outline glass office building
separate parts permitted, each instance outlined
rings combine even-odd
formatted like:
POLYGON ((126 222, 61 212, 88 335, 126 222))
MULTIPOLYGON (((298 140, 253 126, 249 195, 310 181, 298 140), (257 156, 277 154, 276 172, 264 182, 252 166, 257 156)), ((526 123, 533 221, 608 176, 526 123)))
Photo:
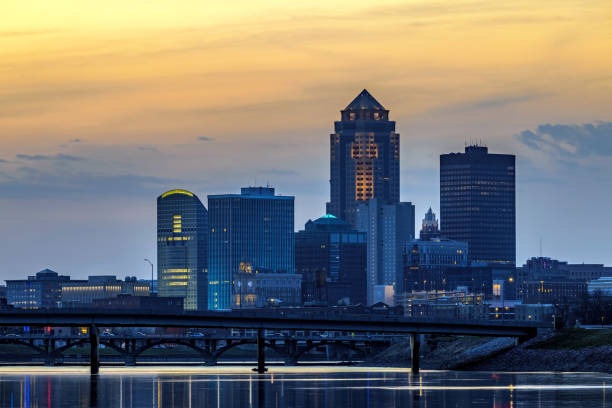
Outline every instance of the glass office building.
POLYGON ((330 200, 327 204, 327 212, 356 226, 356 214, 357 205, 373 198, 385 203, 399 203, 399 134, 395 133, 395 122, 388 119, 389 112, 365 89, 341 112, 341 121, 335 121, 335 133, 330 135, 330 200))
POLYGON ((177 189, 166 192, 157 198, 157 252, 158 274, 158 291, 160 296, 184 298, 184 310, 205 310, 207 302, 207 266, 208 212, 197 196, 189 191, 177 189))
POLYGON ((467 146, 464 153, 445 154, 440 156, 440 205, 441 233, 443 237, 453 240, 467 242, 469 249, 469 260, 479 262, 515 264, 516 240, 515 215, 515 155, 489 154, 486 146, 467 146))
POLYGON ((295 238, 295 244, 296 272, 303 276, 302 291, 302 299, 305 304, 320 304, 337 305, 339 301, 347 300, 351 304, 366 304, 367 260, 367 235, 352 228, 350 224, 332 215, 328 214, 320 218, 306 223, 304 230, 297 232, 295 238))
POLYGON ((240 297, 233 294, 234 280, 237 274, 279 273, 294 274, 294 196, 276 196, 273 187, 247 187, 241 189, 241 194, 208 195, 209 215, 209 282, 208 305, 209 310, 229 310, 233 307, 239 307, 240 297))

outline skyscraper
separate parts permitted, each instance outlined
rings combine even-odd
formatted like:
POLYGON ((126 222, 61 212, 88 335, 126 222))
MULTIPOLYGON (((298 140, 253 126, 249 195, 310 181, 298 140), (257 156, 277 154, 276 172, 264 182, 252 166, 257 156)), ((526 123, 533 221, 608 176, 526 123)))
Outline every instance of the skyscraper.
POLYGON ((440 199, 441 233, 443 237, 468 243, 470 261, 515 264, 516 233, 515 228, 515 155, 489 154, 486 146, 467 146, 464 153, 445 154, 440 156, 440 199))
POLYGON ((272 187, 248 187, 240 189, 242 194, 208 195, 210 223, 209 258, 209 285, 208 306, 209 310, 228 310, 241 303, 240 294, 233 294, 234 279, 237 274, 262 273, 294 273, 294 196, 276 196, 272 187))
POLYGON ((430 240, 436 238, 440 238, 440 234, 438 221, 436 215, 430 207, 422 221, 422 228, 420 232, 419 239, 425 241, 430 240))
POLYGON ((184 297, 184 310, 205 310, 207 302, 207 250, 208 228, 208 212, 197 196, 189 191, 177 189, 165 192, 157 198, 157 244, 158 286, 159 296, 178 297, 184 297))
POLYGON ((395 122, 388 119, 388 112, 365 88, 341 113, 341 121, 335 121, 335 133, 330 135, 330 200, 327 204, 327 213, 332 214, 356 226, 355 215, 357 205, 375 197, 385 203, 399 203, 399 134, 395 133, 395 122))
POLYGON ((302 291, 304 303, 336 305, 341 299, 349 299, 351 304, 366 304, 367 238, 365 232, 359 232, 352 228, 350 224, 332 215, 328 214, 313 221, 309 220, 305 225, 305 229, 295 234, 295 246, 296 272, 303 276, 302 291))
POLYGON ((367 233, 367 301, 368 305, 384 300, 375 298, 376 293, 387 293, 400 294, 404 291, 403 266, 403 253, 406 243, 414 239, 415 223, 415 212, 414 205, 409 202, 404 202, 392 204, 386 204, 375 198, 359 204, 356 214, 357 230, 367 233))

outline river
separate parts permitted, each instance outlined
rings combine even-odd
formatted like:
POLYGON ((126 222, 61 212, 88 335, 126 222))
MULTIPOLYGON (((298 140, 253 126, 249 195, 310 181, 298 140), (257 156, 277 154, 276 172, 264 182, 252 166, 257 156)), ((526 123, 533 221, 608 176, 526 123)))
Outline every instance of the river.
POLYGON ((272 367, 266 375, 251 374, 249 367, 139 367, 122 368, 103 367, 99 376, 90 377, 85 367, 0 367, 0 406, 5 407, 161 407, 363 407, 491 407, 495 408, 550 407, 579 407, 583 408, 612 407, 612 375, 597 373, 567 373, 541 372, 533 373, 424 371, 417 377, 412 377, 408 370, 395 368, 331 367, 272 367))

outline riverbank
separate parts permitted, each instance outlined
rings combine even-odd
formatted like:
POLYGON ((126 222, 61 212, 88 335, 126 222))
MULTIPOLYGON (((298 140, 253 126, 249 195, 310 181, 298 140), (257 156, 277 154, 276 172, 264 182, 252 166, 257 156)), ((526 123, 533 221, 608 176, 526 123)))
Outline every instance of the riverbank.
MULTIPOLYGON (((546 332, 518 346, 514 338, 495 338, 460 336, 433 336, 428 338, 422 349, 421 368, 427 369, 473 370, 478 371, 564 371, 579 372, 590 371, 612 373, 612 330, 565 329, 557 332, 546 332)), ((409 341, 396 344, 374 357, 365 364, 400 366, 411 366, 409 341)))

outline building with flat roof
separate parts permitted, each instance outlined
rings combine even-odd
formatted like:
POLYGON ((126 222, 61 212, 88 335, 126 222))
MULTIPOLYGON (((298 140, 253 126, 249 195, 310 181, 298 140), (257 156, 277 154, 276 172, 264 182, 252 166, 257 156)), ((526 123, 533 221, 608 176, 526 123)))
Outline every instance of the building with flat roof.
POLYGON ((588 283, 587 289, 588 293, 592 295, 596 293, 600 293, 606 297, 612 297, 612 277, 608 276, 603 277, 593 280, 588 283))
POLYGON ((208 195, 209 215, 209 287, 208 310, 228 310, 238 306, 233 292, 234 286, 234 277, 239 273, 271 273, 294 274, 294 197, 276 195, 273 187, 247 187, 241 189, 241 194, 208 195))
POLYGON ((404 257, 404 286, 406 291, 437 290, 446 290, 455 288, 448 288, 446 284, 445 273, 446 268, 468 266, 468 243, 446 239, 432 238, 429 240, 413 240, 405 244, 404 257))
POLYGON ((310 220, 305 224, 305 228, 295 234, 295 254, 296 272, 302 275, 303 279, 302 286, 303 302, 307 304, 336 305, 340 301, 351 304, 366 304, 367 242, 367 233, 356 231, 349 223, 329 214, 315 220, 310 220))
POLYGON ((7 303, 17 308, 30 309, 53 308, 59 307, 61 300, 61 284, 70 280, 69 276, 60 275, 56 272, 49 269, 44 269, 33 276, 29 276, 24 280, 6 280, 7 290, 6 297, 7 303))
POLYGON ((208 212, 202 203, 196 195, 186 190, 176 189, 165 192, 157 198, 157 260, 158 292, 160 297, 184 297, 184 310, 206 310, 207 298, 207 286, 208 212))
POLYGON ((466 146, 464 153, 454 153, 440 155, 440 212, 442 237, 458 241, 467 242, 469 247, 469 261, 478 262, 516 264, 515 156, 504 154, 489 154, 486 146, 466 146))
POLYGON ((395 294, 399 294, 404 291, 403 266, 403 249, 406 243, 414 239, 415 226, 414 217, 414 206, 411 202, 385 203, 377 198, 373 198, 358 205, 356 214, 357 230, 367 233, 367 306, 376 303, 374 294, 375 286, 381 285, 386 286, 392 286, 395 294))
POLYGON ((150 284, 146 281, 140 281, 133 277, 126 277, 124 282, 113 275, 99 275, 97 276, 89 276, 87 280, 72 280, 61 282, 61 302, 62 306, 91 305, 95 299, 105 299, 114 298, 120 295, 145 296, 150 296, 150 284))
POLYGON ((358 204, 374 198, 386 203, 398 203, 400 194, 399 183, 400 176, 399 169, 400 152, 399 135, 395 131, 395 121, 389 121, 389 112, 365 88, 341 113, 341 120, 334 123, 334 132, 330 136, 330 200, 327 204, 327 212, 356 226, 356 213, 358 204))

